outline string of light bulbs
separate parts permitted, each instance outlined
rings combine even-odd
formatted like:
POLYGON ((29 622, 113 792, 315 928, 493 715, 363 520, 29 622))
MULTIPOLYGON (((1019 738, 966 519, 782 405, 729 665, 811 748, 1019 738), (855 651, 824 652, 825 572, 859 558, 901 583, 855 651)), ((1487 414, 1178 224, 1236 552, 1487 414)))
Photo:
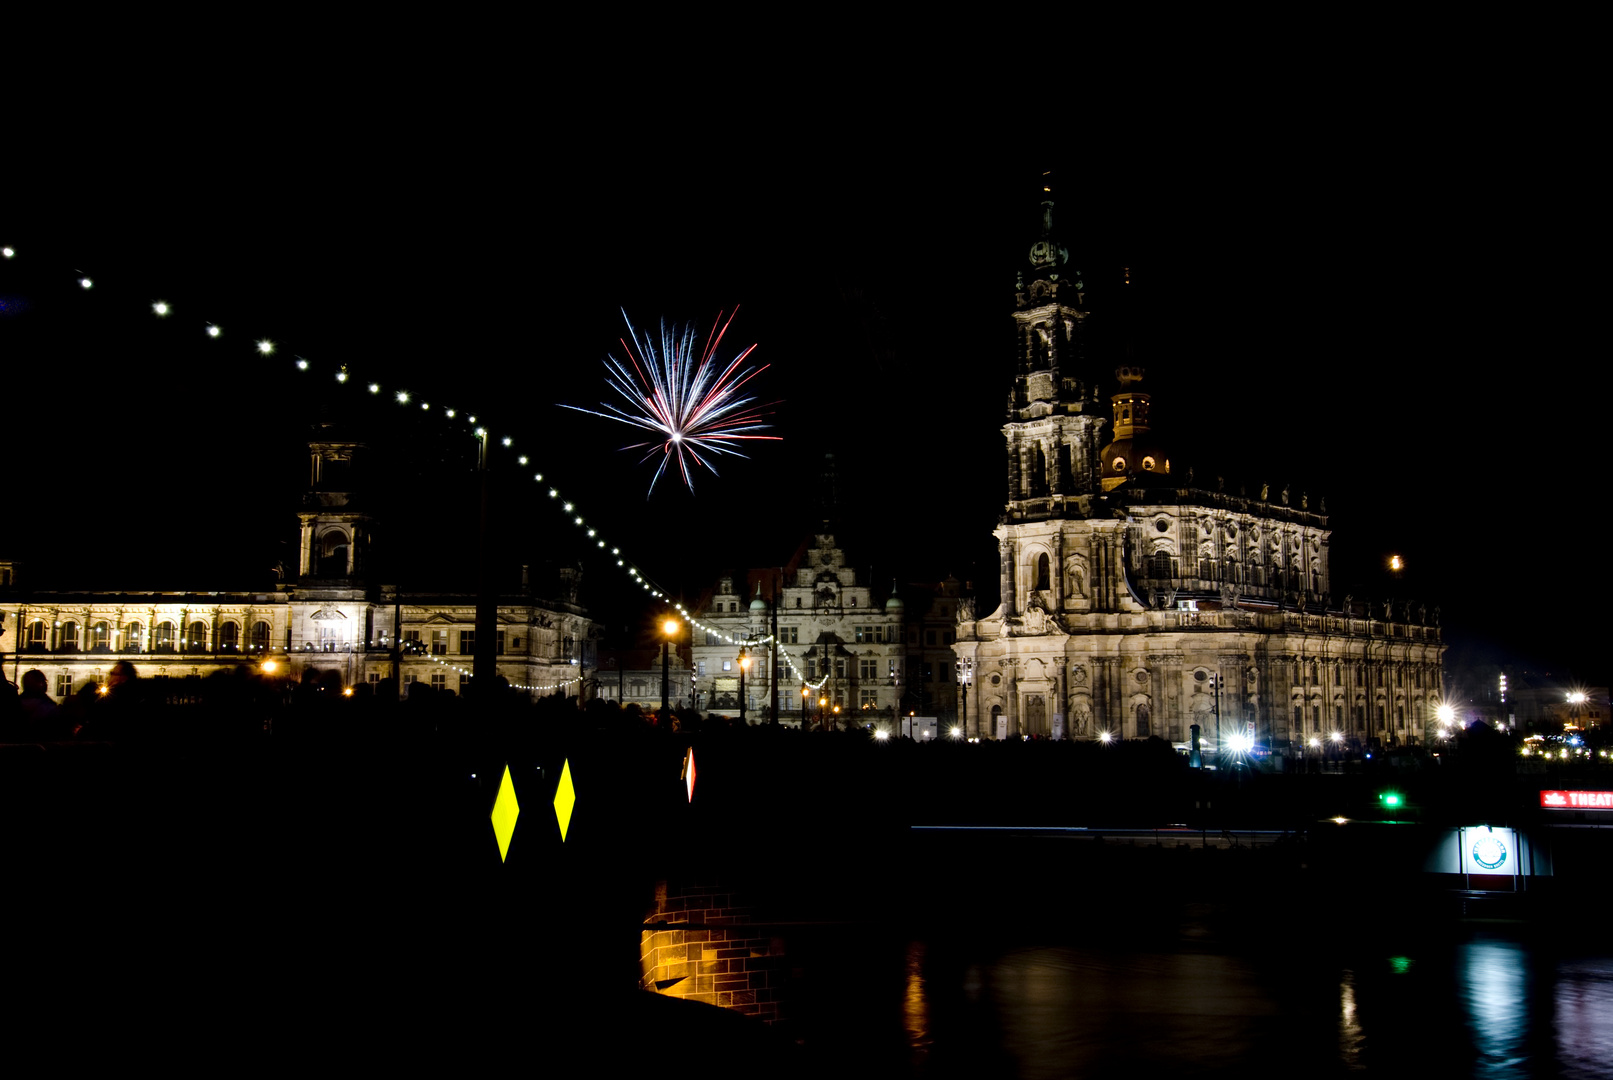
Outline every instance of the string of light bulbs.
MULTIPOLYGON (((582 681, 582 675, 573 678, 546 685, 532 685, 513 683, 509 684, 512 688, 525 691, 546 692, 574 685, 582 681)), ((443 660, 436 656, 428 654, 414 654, 423 655, 433 662, 457 672, 464 676, 475 676, 472 671, 443 660)))
MULTIPOLYGON (((670 597, 637 563, 622 554, 620 547, 607 543, 577 510, 575 503, 567 498, 550 482, 547 487, 547 495, 588 539, 595 541, 598 550, 607 551, 624 574, 654 599, 670 601, 670 597)), ((465 413, 462 421, 460 410, 454 407, 437 406, 404 387, 389 388, 379 381, 368 381, 364 388, 373 396, 389 395, 401 408, 416 405, 422 412, 430 412, 460 424, 481 441, 495 439, 505 448, 514 448, 514 438, 509 435, 496 435, 473 413, 465 413)), ((253 343, 256 353, 264 358, 281 352, 280 344, 271 338, 262 336, 253 343)), ((175 316, 176 306, 163 298, 151 301, 150 310, 155 318, 166 319, 175 316)), ((343 386, 356 381, 355 374, 345 363, 328 370, 336 383, 343 386)), ((293 354, 293 367, 306 374, 324 367, 301 355, 293 354)), ((203 334, 212 341, 226 337, 219 323, 208 321, 203 324, 203 334)), ((75 270, 78 285, 87 292, 95 287, 95 280, 84 272, 75 270)), ((692 627, 699 625, 682 605, 674 603, 673 607, 682 619, 692 627)), ((18 254, 11 245, 0 247, 0 257, 11 260, 18 254)), ((531 467, 529 455, 517 454, 517 463, 523 467, 531 467)), ((532 483, 546 485, 544 472, 532 473, 532 483)), ((785 655, 792 672, 799 673, 792 659, 785 655)), ((581 678, 555 685, 570 685, 581 678)), ((524 688, 529 689, 551 689, 555 687, 524 688)))

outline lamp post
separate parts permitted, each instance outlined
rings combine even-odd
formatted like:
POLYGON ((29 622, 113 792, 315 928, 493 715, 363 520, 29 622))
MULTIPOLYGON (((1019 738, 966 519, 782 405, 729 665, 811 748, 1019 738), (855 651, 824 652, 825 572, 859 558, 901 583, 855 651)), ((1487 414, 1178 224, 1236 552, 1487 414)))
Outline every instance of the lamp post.
POLYGON ((667 722, 670 715, 669 695, 670 691, 669 665, 670 661, 670 646, 673 636, 678 632, 678 624, 676 620, 669 618, 664 621, 662 628, 666 637, 663 642, 663 666, 661 686, 662 694, 661 711, 663 722, 667 722))
POLYGON ((741 646, 739 654, 740 679, 739 686, 739 718, 742 726, 746 723, 746 677, 750 661, 750 657, 746 646, 741 646))
POLYGON ((828 702, 828 697, 824 694, 820 693, 818 700, 818 712, 820 723, 820 728, 826 731, 827 729, 826 707, 828 702))
POLYGON ((808 730, 807 711, 810 694, 809 689, 803 684, 801 688, 801 723, 803 732, 808 730))
POLYGON ((972 660, 967 661, 961 660, 957 665, 957 676, 961 691, 961 724, 959 730, 960 737, 967 737, 967 706, 969 686, 972 680, 972 660))

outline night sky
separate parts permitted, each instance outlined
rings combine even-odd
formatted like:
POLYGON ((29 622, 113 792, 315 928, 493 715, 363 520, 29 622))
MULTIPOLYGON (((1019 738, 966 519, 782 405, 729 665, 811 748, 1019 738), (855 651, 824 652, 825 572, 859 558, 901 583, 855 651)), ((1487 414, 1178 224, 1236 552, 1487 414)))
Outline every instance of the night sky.
MULTIPOLYGON (((825 130, 744 153, 700 143, 681 154, 632 138, 615 147, 525 131, 518 146, 475 130, 425 141, 329 134, 258 163, 247 152, 153 158, 123 175, 81 176, 0 227, 16 258, 0 261, 9 483, 3 550, 41 587, 101 582, 197 589, 256 586, 276 559, 295 560, 295 499, 306 465, 297 441, 320 416, 349 426, 374 448, 394 577, 430 585, 474 565, 472 442, 441 418, 366 399, 366 381, 478 415, 534 459, 529 471, 501 459, 500 533, 508 553, 538 564, 576 558, 576 532, 542 496, 551 482, 660 584, 692 601, 721 568, 781 564, 818 519, 822 455, 835 454, 843 546, 880 583, 972 579, 990 611, 997 582, 992 528, 1005 494, 1000 428, 1012 366, 1012 284, 1035 233, 1042 169, 1055 173, 1058 230, 1087 281, 1094 320, 1121 308, 1121 267, 1130 267, 1130 342, 1153 377, 1155 429, 1180 474, 1328 500, 1335 592, 1420 598, 1442 609, 1452 661, 1526 663, 1606 683, 1593 602, 1606 540, 1603 348, 1582 329, 1591 299, 1571 243, 1575 188, 1554 192, 1535 164, 1477 162, 1458 140, 1425 140, 1411 126, 1280 140, 1265 130, 1142 141, 1044 161, 998 137, 837 136, 825 130), (711 320, 739 305, 729 344, 759 343, 757 391, 777 406, 775 442, 697 479, 693 496, 665 479, 651 498, 627 428, 555 407, 598 404, 624 311, 638 324, 711 320), (1409 562, 1403 583, 1382 580, 1391 551, 1409 562), (341 388, 328 373, 345 362, 355 381, 341 388)), ((645 621, 638 595, 595 553, 584 555, 583 599, 615 635, 645 621)), ((1118 354, 1086 373, 1111 391, 1118 354)))

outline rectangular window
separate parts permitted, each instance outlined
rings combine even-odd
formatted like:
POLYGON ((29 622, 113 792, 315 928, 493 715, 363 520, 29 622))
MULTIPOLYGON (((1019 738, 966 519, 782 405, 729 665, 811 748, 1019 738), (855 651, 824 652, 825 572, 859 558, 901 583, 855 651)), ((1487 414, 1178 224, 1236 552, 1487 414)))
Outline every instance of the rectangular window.
POLYGON ((417 630, 407 630, 403 632, 402 641, 403 652, 418 653, 422 651, 421 640, 421 632, 417 630))
POLYGON ((864 659, 859 661, 859 676, 863 679, 877 679, 878 664, 876 659, 864 659))
POLYGON ((817 662, 815 658, 808 658, 806 664, 806 678, 810 681, 815 681, 817 677, 817 662))
POLYGON ((459 634, 460 643, 459 654, 469 656, 474 655, 475 649, 476 632, 473 630, 462 630, 459 634))
POLYGON ((419 676, 416 674, 408 674, 404 676, 404 682, 406 685, 415 683, 419 681, 419 676))
POLYGON ((732 661, 728 660, 722 660, 722 669, 724 672, 728 672, 732 670, 732 661))
POLYGON ((783 633, 784 641, 790 644, 799 644, 799 628, 794 626, 784 628, 783 633))
POLYGON ((707 630, 705 634, 705 644, 709 646, 713 646, 721 644, 718 634, 715 631, 707 630))
POLYGON ((438 691, 442 691, 446 689, 446 672, 438 671, 432 673, 430 677, 432 689, 438 691))
POLYGON ((700 676, 706 676, 706 660, 700 660, 696 662, 697 674, 700 676))
POLYGON ((836 658, 834 667, 835 673, 835 677, 842 679, 846 677, 846 663, 844 658, 836 658))
POLYGON ((64 699, 70 696, 72 679, 70 674, 65 672, 59 672, 56 678, 56 697, 64 699))
POLYGON ((949 665, 946 661, 938 664, 938 681, 942 682, 946 682, 950 680, 949 665))
POLYGON ((381 676, 379 672, 368 672, 367 680, 372 686, 378 684, 381 680, 381 676))
POLYGON ((448 636, 449 632, 445 629, 431 630, 431 654, 436 655, 447 655, 449 645, 448 636))
POLYGON ((872 641, 871 631, 869 627, 861 626, 856 626, 854 629, 854 639, 856 643, 866 643, 872 641))
POLYGON ((497 630, 495 637, 496 653, 500 655, 505 654, 505 630, 497 630))
POLYGON ((860 691, 859 695, 860 699, 859 703, 862 708, 869 709, 877 708, 877 691, 873 690, 865 689, 860 691))
POLYGON ((1322 710, 1320 705, 1316 705, 1312 707, 1313 719, 1313 733, 1320 733, 1322 724, 1321 714, 1322 710))
POLYGON ((892 679, 896 679, 898 672, 898 662, 894 657, 888 660, 888 677, 892 679))
POLYGON ((930 663, 926 662, 921 665, 921 681, 928 682, 933 681, 933 670, 930 663))

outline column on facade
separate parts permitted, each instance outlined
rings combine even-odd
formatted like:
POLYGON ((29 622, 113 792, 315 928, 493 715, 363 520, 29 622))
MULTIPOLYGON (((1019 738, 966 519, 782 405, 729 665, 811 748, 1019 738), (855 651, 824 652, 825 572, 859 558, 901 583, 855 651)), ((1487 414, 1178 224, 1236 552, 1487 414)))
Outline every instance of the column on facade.
POLYGON ((1172 743, 1184 741, 1187 736, 1182 700, 1184 655, 1180 653, 1169 653, 1158 658, 1159 678, 1163 684, 1161 693, 1157 695, 1158 703, 1157 712, 1162 715, 1162 723, 1167 737, 1172 743))
POLYGON ((1000 585, 1004 616, 1011 617, 1017 613, 1016 605, 1014 573, 1014 562, 1016 555, 1010 540, 1006 537, 999 539, 1000 585))
POLYGON ((304 576, 309 575, 311 568, 312 536, 313 526, 311 522, 304 522, 301 529, 299 575, 304 576))

